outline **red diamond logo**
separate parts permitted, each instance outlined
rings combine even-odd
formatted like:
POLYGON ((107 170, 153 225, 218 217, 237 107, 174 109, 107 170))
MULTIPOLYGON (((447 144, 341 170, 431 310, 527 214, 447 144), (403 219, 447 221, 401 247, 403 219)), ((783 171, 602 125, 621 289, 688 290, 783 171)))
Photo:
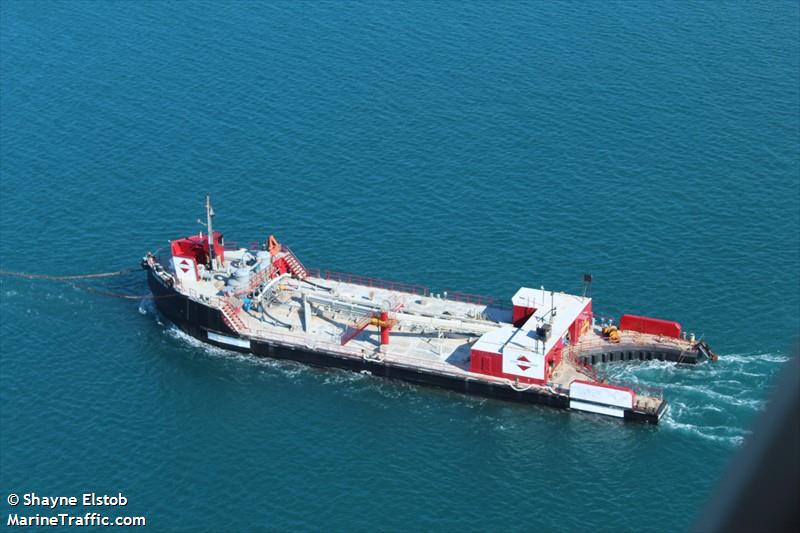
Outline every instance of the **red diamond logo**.
POLYGON ((522 371, 526 371, 531 367, 518 364, 518 366, 522 371))
POLYGON ((185 273, 187 273, 190 269, 189 265, 191 264, 185 259, 183 259, 180 263, 180 269, 185 273))
POLYGON ((529 362, 529 358, 528 360, 525 356, 520 356, 518 359, 518 361, 527 362, 525 363, 529 362))

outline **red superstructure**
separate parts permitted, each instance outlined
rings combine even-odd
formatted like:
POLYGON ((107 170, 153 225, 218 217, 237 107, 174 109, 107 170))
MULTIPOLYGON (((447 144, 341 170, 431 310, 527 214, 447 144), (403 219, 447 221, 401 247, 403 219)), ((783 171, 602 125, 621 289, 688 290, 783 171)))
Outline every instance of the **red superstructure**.
POLYGON ((661 335, 674 338, 681 338, 681 325, 677 322, 654 318, 629 314, 625 314, 620 317, 620 325, 619 329, 623 331, 633 331, 655 335, 661 335))
POLYGON ((592 302, 589 298, 541 289, 521 288, 512 298, 512 324, 484 334, 471 348, 471 372, 512 379, 516 382, 542 384, 548 382, 556 369, 561 363, 565 346, 579 341, 582 336, 590 330, 592 323, 592 302))

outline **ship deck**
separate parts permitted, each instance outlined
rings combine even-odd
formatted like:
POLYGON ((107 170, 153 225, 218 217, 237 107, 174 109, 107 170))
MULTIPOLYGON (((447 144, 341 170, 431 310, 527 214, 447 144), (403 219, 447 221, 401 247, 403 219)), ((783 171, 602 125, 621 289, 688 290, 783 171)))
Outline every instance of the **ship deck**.
MULTIPOLYGON (((434 371, 459 374, 484 379, 492 377, 469 372, 470 347, 483 333, 510 324, 511 310, 428 295, 414 294, 317 277, 308 277, 303 281, 287 279, 280 282, 274 297, 239 313, 239 317, 247 329, 243 334, 252 337, 312 347, 340 355, 379 359, 434 371), (368 326, 345 344, 341 343, 342 335, 357 324, 364 315, 375 313, 386 307, 393 309, 389 316, 399 321, 391 330, 389 345, 380 345, 380 330, 374 326, 368 326)), ((189 294, 211 304, 217 303, 225 283, 221 281, 199 283, 189 294)))
MULTIPOLYGON (((505 327, 512 327, 512 310, 487 300, 431 294, 426 291, 400 290, 367 284, 363 280, 335 279, 312 274, 301 280, 288 274, 270 282, 263 295, 248 302, 238 290, 238 296, 232 295, 230 270, 237 262, 229 263, 226 250, 226 261, 218 270, 189 287, 178 287, 179 291, 204 304, 221 309, 228 303, 237 311, 239 326, 235 328, 240 336, 293 347, 302 347, 338 356, 382 361, 392 365, 514 387, 520 386, 503 377, 470 372, 470 348, 483 334, 505 327), (343 344, 343 336, 362 325, 365 317, 377 317, 382 310, 389 312, 389 319, 397 321, 391 331, 388 345, 381 345, 379 327, 368 325, 343 344)), ((547 385, 523 385, 522 390, 533 388, 552 393, 566 393, 574 380, 596 381, 596 375, 569 352, 555 369, 547 385)), ((637 395, 636 408, 655 412, 664 400, 647 395, 637 395)), ((597 335, 588 335, 597 343, 597 335)))

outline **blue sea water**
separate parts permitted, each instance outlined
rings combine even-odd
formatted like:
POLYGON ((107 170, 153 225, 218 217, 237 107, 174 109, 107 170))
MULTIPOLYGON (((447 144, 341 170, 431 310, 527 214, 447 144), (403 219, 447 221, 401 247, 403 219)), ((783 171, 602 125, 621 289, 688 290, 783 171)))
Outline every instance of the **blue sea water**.
MULTIPOLYGON (((660 426, 622 425, 615 420, 469 397, 369 377, 243 357, 196 343, 159 318, 151 302, 114 299, 43 281, 0 278, 0 495, 4 520, 8 492, 126 494, 126 515, 144 514, 153 530, 472 530, 671 531, 688 529, 765 406, 771 385, 797 344, 800 318, 800 6, 792 2, 30 2, 2 0, 0 9, 0 269, 69 275, 134 267, 144 252, 197 229, 205 192, 213 194, 218 224, 229 240, 263 240, 270 232, 289 243, 307 265, 425 284, 433 288, 509 297, 522 284, 578 292, 581 272, 593 272, 595 309, 610 314, 632 312, 674 319, 709 340, 722 359, 690 369, 659 362, 607 368, 611 377, 663 387, 673 409, 660 426)), ((145 294, 142 273, 93 283, 106 291, 145 294)))

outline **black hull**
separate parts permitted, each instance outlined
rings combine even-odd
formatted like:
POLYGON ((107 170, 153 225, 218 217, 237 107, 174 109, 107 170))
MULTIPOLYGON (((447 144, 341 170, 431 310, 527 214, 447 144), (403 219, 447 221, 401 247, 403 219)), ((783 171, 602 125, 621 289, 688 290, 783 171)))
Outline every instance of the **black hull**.
POLYGON ((595 365, 603 363, 626 362, 656 360, 674 362, 680 364, 695 364, 699 362, 700 355, 698 351, 684 352, 677 349, 661 348, 644 348, 636 344, 622 344, 618 345, 609 345, 604 349, 582 354, 578 356, 579 361, 584 364, 595 365))
MULTIPOLYGON (((290 360, 318 367, 336 368, 359 372, 367 372, 375 376, 406 381, 411 383, 436 387, 462 393, 528 404, 540 404, 562 409, 569 409, 569 398, 565 395, 546 393, 531 389, 524 391, 515 390, 506 385, 492 383, 474 379, 467 379, 394 366, 381 361, 340 357, 333 354, 318 352, 300 347, 292 347, 251 339, 248 348, 217 342, 209 338, 209 332, 235 338, 242 338, 226 325, 219 310, 194 301, 165 285, 148 268, 148 284, 155 298, 156 306, 161 313, 183 331, 202 342, 228 350, 252 354, 261 357, 290 360)), ((661 414, 655 415, 626 410, 624 420, 641 421, 656 424, 661 414)))

